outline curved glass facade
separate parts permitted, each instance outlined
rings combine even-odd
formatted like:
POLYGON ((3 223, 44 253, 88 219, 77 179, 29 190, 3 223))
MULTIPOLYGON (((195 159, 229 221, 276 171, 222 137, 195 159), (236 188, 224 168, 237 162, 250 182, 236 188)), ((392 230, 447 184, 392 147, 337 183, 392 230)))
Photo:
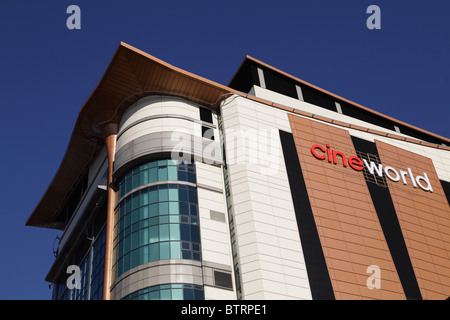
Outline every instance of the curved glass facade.
POLYGON ((204 300, 204 291, 202 286, 187 284, 163 284, 145 288, 132 293, 128 295, 120 300, 204 300))
POLYGON ((201 254, 200 237, 195 169, 194 164, 185 164, 170 160, 159 160, 143 164, 129 171, 119 182, 119 193, 120 197, 115 216, 114 259, 113 274, 115 279, 130 269, 149 262, 167 259, 188 259, 201 261, 201 254))

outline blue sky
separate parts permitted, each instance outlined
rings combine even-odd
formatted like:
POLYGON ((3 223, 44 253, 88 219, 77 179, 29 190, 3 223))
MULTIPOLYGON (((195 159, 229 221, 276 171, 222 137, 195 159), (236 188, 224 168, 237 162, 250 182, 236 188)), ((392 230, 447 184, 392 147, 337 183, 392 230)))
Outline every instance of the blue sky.
POLYGON ((178 67, 223 84, 227 84, 247 54, 299 78, 353 101, 403 121, 450 138, 449 120, 450 110, 450 22, 448 18, 449 0, 417 1, 353 0, 279 1, 194 1, 123 1, 1 0, 0 5, 0 29, 1 115, 0 137, 3 151, 0 162, 2 169, 0 242, 1 258, 0 299, 51 299, 51 291, 44 279, 54 259, 52 249, 54 240, 60 231, 25 226, 26 220, 46 190, 61 162, 79 111, 105 71, 120 41, 125 42, 178 67), (374 4, 381 8, 381 30, 370 30, 366 27, 367 7, 374 4), (81 30, 70 30, 66 27, 67 7, 73 4, 81 8, 81 30))

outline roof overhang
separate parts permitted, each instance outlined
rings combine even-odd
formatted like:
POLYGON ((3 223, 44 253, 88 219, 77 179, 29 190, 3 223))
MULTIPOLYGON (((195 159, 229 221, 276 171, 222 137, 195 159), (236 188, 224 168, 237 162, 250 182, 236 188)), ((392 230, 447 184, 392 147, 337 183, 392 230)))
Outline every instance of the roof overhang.
POLYGON ((99 83, 80 110, 69 144, 61 164, 48 188, 38 204, 28 219, 25 225, 58 229, 63 229, 64 225, 58 222, 57 218, 81 174, 96 157, 104 145, 104 140, 101 134, 102 126, 112 122, 119 123, 126 109, 141 98, 150 95, 174 95, 213 109, 217 108, 221 99, 236 91, 230 88, 173 66, 127 44, 121 42, 99 83))

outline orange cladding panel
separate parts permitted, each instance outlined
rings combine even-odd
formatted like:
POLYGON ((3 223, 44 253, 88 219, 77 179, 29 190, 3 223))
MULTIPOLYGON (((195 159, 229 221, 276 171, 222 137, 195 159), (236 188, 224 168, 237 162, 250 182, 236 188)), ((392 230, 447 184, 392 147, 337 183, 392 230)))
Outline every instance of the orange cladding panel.
MULTIPOLYGON (((389 188, 408 251, 423 299, 447 299, 450 295, 450 208, 431 159, 406 150, 401 149, 376 140, 376 144, 383 166, 390 166, 400 172, 400 170, 406 171, 410 167, 413 177, 412 179, 409 174, 405 174, 405 184, 401 178, 398 182, 387 179, 389 188), (425 177, 425 173, 428 178, 429 183, 424 179, 419 178, 419 183, 426 189, 431 186, 432 192, 423 190, 418 184, 417 177, 425 177), (412 184, 414 179, 416 187, 412 184)), ((395 177, 395 172, 390 174, 395 177)))
POLYGON ((394 264, 366 184, 363 173, 353 169, 347 164, 344 168, 342 156, 336 155, 337 163, 330 163, 327 158, 320 160, 312 154, 311 147, 316 144, 322 147, 324 152, 317 148, 320 157, 327 156, 328 149, 339 151, 348 158, 357 155, 348 131, 298 116, 289 114, 290 123, 302 171, 306 184, 311 205, 336 299, 406 299, 394 264), (370 266, 377 266, 380 273, 380 280, 378 284, 368 279, 372 275, 370 266))

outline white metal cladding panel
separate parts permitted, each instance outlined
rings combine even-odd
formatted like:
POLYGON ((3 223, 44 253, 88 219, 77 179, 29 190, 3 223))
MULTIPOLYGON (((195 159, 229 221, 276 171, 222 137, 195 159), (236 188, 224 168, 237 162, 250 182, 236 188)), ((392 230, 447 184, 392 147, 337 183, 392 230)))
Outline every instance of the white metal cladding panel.
POLYGON ((181 114, 196 119, 200 119, 198 107, 197 105, 179 98, 164 96, 150 96, 141 99, 126 110, 123 116, 120 124, 120 128, 126 127, 137 120, 150 116, 154 116, 164 114, 181 114))
POLYGON ((200 221, 200 228, 202 248, 202 259, 208 261, 221 264, 226 265, 231 269, 232 265, 232 259, 231 246, 228 223, 223 184, 222 179, 221 168, 206 164, 197 162, 196 165, 198 188, 197 186, 200 221), (225 221, 218 221, 211 218, 211 211, 224 214, 225 221), (215 180, 212 183, 211 179, 215 180))
POLYGON ((311 295, 288 181, 278 130, 291 131, 287 114, 283 111, 242 98, 233 98, 223 103, 222 112, 225 135, 225 143, 234 216, 243 298, 248 299, 311 299, 311 295), (239 131, 246 133, 245 138, 252 143, 240 143, 239 131), (249 134, 249 130, 256 130, 256 137, 249 134), (251 158, 256 154, 261 157, 256 159, 251 158))

